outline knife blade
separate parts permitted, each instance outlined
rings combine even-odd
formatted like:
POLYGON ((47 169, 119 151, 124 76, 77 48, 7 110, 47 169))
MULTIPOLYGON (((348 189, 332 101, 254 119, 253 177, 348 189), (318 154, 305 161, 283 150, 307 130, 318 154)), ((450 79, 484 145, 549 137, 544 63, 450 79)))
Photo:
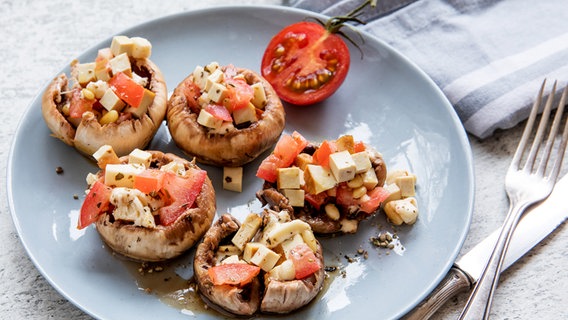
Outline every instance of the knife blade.
MULTIPOLYGON (((568 193, 568 173, 557 182, 550 196, 542 202, 528 209, 523 216, 515 230, 503 264, 502 272, 506 269, 554 230, 568 218, 568 202, 565 198, 568 193)), ((444 304, 453 296, 463 291, 472 289, 474 285, 479 278, 497 240, 500 227, 489 236, 456 261, 446 276, 432 293, 422 302, 403 318, 409 320, 428 319, 444 304)))

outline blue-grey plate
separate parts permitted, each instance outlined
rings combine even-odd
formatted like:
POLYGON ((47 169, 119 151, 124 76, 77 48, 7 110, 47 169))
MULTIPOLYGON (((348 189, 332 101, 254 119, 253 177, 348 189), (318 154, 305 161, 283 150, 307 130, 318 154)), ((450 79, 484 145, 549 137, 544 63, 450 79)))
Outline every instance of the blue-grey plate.
MULTIPOLYGON (((325 102, 309 107, 286 106, 287 116, 286 132, 298 131, 311 140, 333 139, 347 132, 381 150, 390 169, 407 169, 418 176, 419 219, 415 225, 392 228, 380 214, 362 223, 358 234, 321 240, 325 248, 326 265, 339 268, 331 272, 324 289, 311 304, 293 315, 306 319, 332 319, 361 318, 386 319, 400 317, 423 299, 444 276, 457 256, 467 233, 472 211, 474 185, 471 152, 466 135, 452 107, 434 83, 416 66, 380 40, 362 32, 364 57, 351 45, 352 65, 348 76, 341 88, 325 102), (374 247, 368 239, 383 231, 396 232, 402 244, 393 250, 374 247)), ((12 216, 24 247, 41 273, 63 296, 92 316, 103 319, 174 319, 192 316, 201 319, 218 318, 219 314, 198 308, 200 301, 181 306, 157 294, 144 291, 144 281, 134 272, 131 264, 108 250, 93 227, 77 231, 76 220, 86 186, 85 178, 88 172, 97 172, 96 166, 71 148, 52 137, 41 116, 41 97, 37 96, 31 104, 18 127, 10 155, 8 171, 8 193, 12 216), (56 174, 55 167, 63 167, 64 174, 56 174)), ((152 60, 162 69, 170 92, 198 64, 203 65, 212 61, 244 67, 259 71, 262 54, 268 42, 282 27, 315 14, 284 7, 235 6, 214 8, 174 15, 151 21, 126 30, 122 34, 148 38, 153 44, 152 60)), ((245 167, 244 188, 242 194, 222 190, 221 169, 205 166, 216 188, 218 213, 230 212, 242 219, 250 210, 259 212, 261 207, 254 194, 262 184, 254 175, 261 158, 245 167)), ((172 141, 164 123, 149 148, 182 154, 172 141)), ((172 265, 178 280, 191 278, 191 251, 172 265)), ((80 61, 93 61, 98 49, 110 45, 110 37, 78 57, 80 61)), ((176 291, 183 301, 186 291, 176 291)))

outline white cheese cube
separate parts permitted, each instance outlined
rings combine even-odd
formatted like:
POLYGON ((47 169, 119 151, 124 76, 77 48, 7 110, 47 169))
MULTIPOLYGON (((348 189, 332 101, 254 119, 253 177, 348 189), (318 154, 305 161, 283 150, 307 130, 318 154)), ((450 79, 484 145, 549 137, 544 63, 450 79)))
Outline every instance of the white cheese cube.
POLYGON ((293 220, 288 222, 282 223, 276 226, 268 232, 267 243, 268 248, 273 248, 281 243, 297 234, 299 234, 305 230, 311 230, 309 224, 303 221, 299 220, 293 220))
POLYGON ((134 72, 132 72, 132 80, 143 87, 147 87, 148 85, 148 77, 142 77, 136 73, 134 72))
POLYGON ((192 73, 193 77, 193 81, 200 89, 202 92, 205 88, 207 77, 211 74, 205 70, 202 66, 196 66, 196 67, 192 73))
POLYGON ((145 59, 150 57, 151 55, 152 46, 150 42, 146 39, 141 37, 132 37, 131 40, 133 44, 132 47, 131 52, 131 56, 136 59, 145 59))
POLYGON ((356 167, 356 173, 362 173, 370 169, 372 166, 368 153, 366 151, 362 151, 351 155, 356 167))
POLYGON ((291 250, 295 248, 299 245, 305 243, 301 235, 302 234, 297 234, 292 237, 291 238, 284 241, 280 244, 286 258, 289 259, 291 250))
POLYGON ((400 189, 401 197, 405 198, 406 197, 411 197, 415 196, 415 187, 416 177, 413 175, 402 175, 404 176, 400 176, 395 179, 395 183, 400 189))
POLYGON ((288 199, 289 205, 290 205, 294 207, 304 207, 305 191, 301 189, 284 189, 283 191, 282 189, 284 196, 288 199))
POLYGON ((134 180, 137 175, 144 171, 144 167, 131 164, 107 164, 105 171, 105 185, 118 187, 133 188, 134 184, 134 180))
POLYGON ((96 81, 95 67, 95 63, 93 62, 93 63, 76 64, 77 75, 77 79, 79 83, 83 86, 87 84, 92 81, 96 81))
POLYGON ((120 163, 120 161, 117 155, 113 149, 112 146, 108 145, 102 145, 93 155, 94 159, 96 160, 99 167, 104 168, 108 163, 116 164, 120 163))
POLYGON ((119 112, 124 108, 125 104, 114 92, 111 88, 108 88, 105 92, 104 94, 99 101, 100 104, 108 111, 115 110, 119 112))
POLYGON ((411 176, 415 178, 417 177, 406 170, 398 169, 396 170, 388 171, 386 179, 386 183, 388 184, 395 183, 397 178, 403 176, 411 176))
POLYGON ((88 89, 94 93, 96 99, 101 99, 109 87, 107 81, 98 80, 94 82, 93 81, 89 82, 86 87, 88 89))
POLYGON ((358 223, 357 220, 355 220, 343 219, 341 222, 341 228, 340 230, 344 233, 354 233, 356 232, 358 227, 358 223))
POLYGON ((276 280, 283 281, 287 281, 294 280, 295 278, 295 268, 293 262, 290 260, 286 260, 281 264, 276 266, 271 270, 268 273, 270 277, 276 280))
POLYGON ((113 213, 114 219, 121 220, 132 221, 135 226, 140 226, 148 228, 156 228, 155 221, 150 209, 147 205, 145 194, 136 189, 117 187, 112 190, 110 197, 110 203, 115 206, 113 213))
POLYGON ((262 218, 257 214, 251 213, 246 217, 241 226, 237 232, 233 237, 231 241, 235 246, 241 250, 245 249, 244 248, 246 243, 250 242, 259 229, 262 222, 262 218))
POLYGON ((242 192, 243 167, 223 167, 223 189, 238 192, 242 192))
POLYGON ((184 164, 180 162, 176 161, 172 161, 160 167, 161 172, 162 171, 168 171, 176 174, 180 176, 184 176, 186 171, 184 164))
POLYGON ((330 168, 334 176, 338 183, 348 181, 354 178, 356 173, 356 166, 350 153, 346 150, 338 152, 332 153, 329 157, 329 162, 330 168))
POLYGON ((304 177, 307 189, 310 193, 315 194, 331 189, 336 186, 336 181, 331 171, 321 166, 317 165, 310 165, 312 164, 306 166, 306 170, 304 172, 304 177))
POLYGON ((233 245, 220 245, 217 250, 217 253, 228 256, 233 255, 238 255, 243 251, 233 245))
POLYGON ((256 109, 253 104, 249 102, 247 106, 233 111, 233 117, 235 124, 239 125, 240 124, 248 122, 253 123, 257 121, 258 120, 256 114, 256 109))
POLYGON ((115 75, 120 72, 121 72, 129 76, 131 76, 132 71, 130 61, 128 56, 126 53, 122 53, 109 60, 109 64, 111 69, 112 74, 115 75))
POLYGON ((221 260, 221 263, 222 265, 227 264, 244 263, 246 263, 245 261, 241 260, 240 260, 238 255, 231 255, 221 260))
POLYGON ((261 245, 257 250, 250 260, 250 262, 258 266, 266 272, 270 271, 276 264, 280 258, 280 255, 263 245, 261 245))
POLYGON ((216 83, 222 83, 224 80, 224 73, 220 70, 222 69, 216 69, 215 71, 211 72, 211 74, 207 77, 204 90, 209 91, 213 84, 216 83))
POLYGON ((260 247, 265 245, 257 242, 247 242, 243 250, 243 260, 250 263, 251 258, 252 258, 260 247))
POLYGON ((378 184, 378 178, 377 178, 375 170, 372 168, 363 173, 362 175, 363 179, 363 184, 367 190, 371 190, 375 188, 378 184))
POLYGON ((218 128, 210 128, 209 133, 211 134, 215 134, 224 135, 236 129, 232 122, 227 121, 223 121, 222 125, 218 128))
POLYGON ((277 189, 299 189, 301 185, 301 170, 297 167, 290 167, 286 168, 277 168, 277 189))
POLYGON ((123 53, 130 55, 132 51, 134 44, 132 39, 128 37, 123 35, 121 35, 113 37, 111 44, 110 49, 114 56, 117 56, 123 53))
POLYGON ((218 103, 224 99, 226 97, 228 90, 223 84, 217 83, 213 83, 207 92, 208 99, 216 103, 218 103))
POLYGON ((131 164, 138 164, 142 165, 146 168, 149 168, 151 163, 152 155, 151 153, 135 148, 128 156, 128 163, 131 164))
POLYGON ((213 61, 208 64, 208 65, 203 68, 210 73, 212 73, 216 71, 216 70, 220 68, 220 64, 218 62, 214 61, 213 61))
POLYGON ((103 64, 105 65, 97 65, 95 69, 95 73, 96 79, 101 81, 105 82, 105 83, 111 79, 111 72, 110 68, 108 68, 107 64, 103 64))
POLYGON ((390 201, 398 200, 402 198, 401 193, 401 191, 398 185, 394 183, 392 183, 387 185, 386 184, 385 189, 389 192, 389 196, 384 200, 384 203, 386 203, 390 201))
POLYGON ((253 97, 251 101, 255 107, 263 110, 267 102, 267 99, 265 91, 263 86, 262 83, 258 82, 253 84, 252 83, 251 87, 253 90, 253 97))
POLYGON ((216 118, 211 114, 203 109, 201 109, 197 120, 198 123, 206 127, 215 129, 219 129, 223 123, 223 119, 216 118))

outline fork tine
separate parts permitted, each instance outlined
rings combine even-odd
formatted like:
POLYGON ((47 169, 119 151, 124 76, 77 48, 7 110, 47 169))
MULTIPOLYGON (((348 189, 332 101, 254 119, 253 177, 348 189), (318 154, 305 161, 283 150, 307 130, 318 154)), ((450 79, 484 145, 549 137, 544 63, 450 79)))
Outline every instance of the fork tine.
MULTIPOLYGON (((561 141, 558 147, 558 157, 557 157, 553 167, 548 176, 548 179, 554 181, 557 179, 560 169, 562 165, 565 152, 568 142, 568 119, 567 119, 564 127, 562 136, 561 141)), ((568 95, 568 84, 564 88, 555 116, 554 123, 559 127, 560 123, 562 119, 565 107, 567 95, 568 95), (558 123, 555 122, 558 120, 558 123)), ((546 162, 543 169, 541 170, 545 170, 546 166, 546 162)), ((548 156, 550 155, 550 152, 547 152, 548 156)), ((556 131, 554 135, 556 136, 556 131)), ((557 128, 554 130, 557 131, 557 128)), ((549 147, 552 148, 552 145, 549 147)), ((549 148, 547 145, 547 149, 549 148)), ((542 162, 541 165, 542 168, 542 162)))
MULTIPOLYGON (((551 151, 555 141, 560 124, 563 116, 565 95, 562 93, 556 112, 548 137, 538 169, 537 174, 544 176, 551 151)), ((555 89, 550 94, 547 104, 555 94, 555 89)))
POLYGON ((544 79, 538 94, 534 102, 528 119, 523 132, 521 139, 511 162, 510 169, 515 170, 519 169, 519 165, 526 148, 526 146, 530 137, 534 123, 538 114, 539 108, 542 101, 543 92, 546 84, 546 79, 544 79))
POLYGON ((544 108, 542 112, 538 128, 531 147, 529 154, 525 163, 524 169, 528 172, 532 172, 537 155, 540 148, 543 137, 548 126, 548 123, 556 90, 557 82, 555 81, 552 89, 549 95, 544 108))

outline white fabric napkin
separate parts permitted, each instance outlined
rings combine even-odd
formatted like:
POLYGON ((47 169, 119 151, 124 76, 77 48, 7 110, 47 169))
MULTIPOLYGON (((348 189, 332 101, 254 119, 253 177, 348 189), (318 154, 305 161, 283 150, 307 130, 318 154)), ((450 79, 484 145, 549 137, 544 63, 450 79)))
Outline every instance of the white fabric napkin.
MULTIPOLYGON (((563 87, 568 79, 568 0, 378 0, 378 6, 374 9, 367 7, 362 18, 367 24, 359 27, 392 46, 415 63, 431 77, 449 99, 468 132, 479 138, 491 137, 495 130, 511 128, 527 117, 543 80, 548 78, 548 89, 556 78, 563 87)), ((288 0, 289 5, 322 13, 329 16, 344 15, 360 4, 363 0, 288 0)))

